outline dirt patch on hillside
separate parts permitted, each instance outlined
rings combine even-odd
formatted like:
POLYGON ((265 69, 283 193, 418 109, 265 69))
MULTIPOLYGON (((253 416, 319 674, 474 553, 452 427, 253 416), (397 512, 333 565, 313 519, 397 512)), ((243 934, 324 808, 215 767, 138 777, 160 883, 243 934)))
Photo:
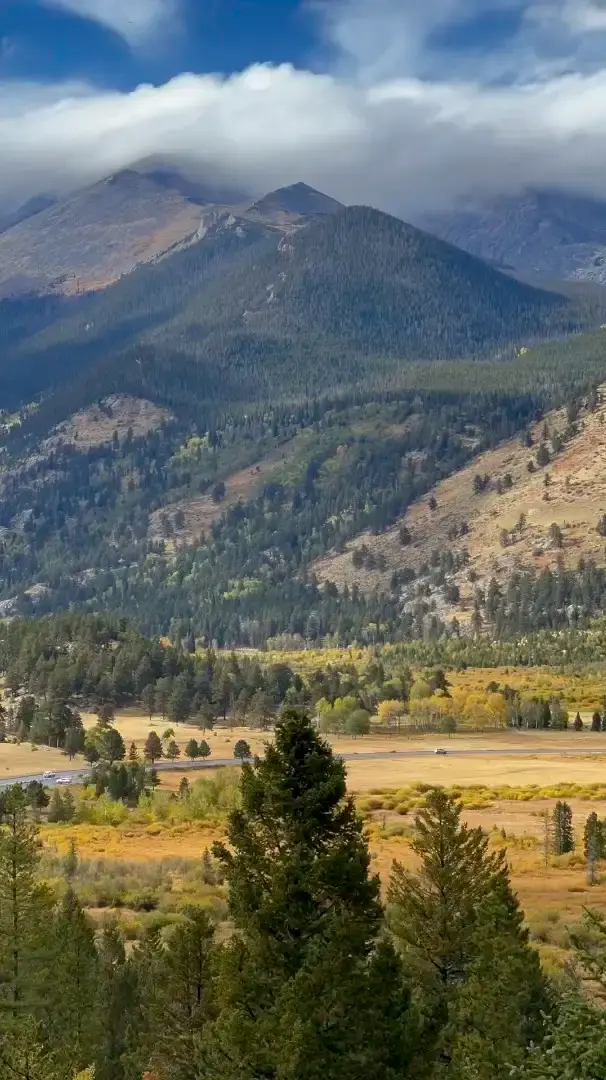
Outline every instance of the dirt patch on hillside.
POLYGON ((214 521, 218 519, 230 508, 240 502, 245 503, 256 497, 268 481, 273 478, 287 461, 291 450, 281 447, 258 462, 234 472, 224 480, 225 490, 222 496, 214 497, 212 491, 196 497, 179 500, 155 511, 150 517, 149 536, 154 539, 169 539, 168 546, 178 548, 199 541, 209 529, 214 521))
POLYGON ((86 450, 112 441, 116 431, 119 439, 125 438, 130 428, 133 437, 139 437, 147 434, 173 418, 171 413, 147 400, 123 395, 114 395, 104 399, 101 403, 77 413, 56 428, 53 434, 43 445, 43 449, 47 451, 52 449, 60 443, 74 443, 79 449, 86 450))

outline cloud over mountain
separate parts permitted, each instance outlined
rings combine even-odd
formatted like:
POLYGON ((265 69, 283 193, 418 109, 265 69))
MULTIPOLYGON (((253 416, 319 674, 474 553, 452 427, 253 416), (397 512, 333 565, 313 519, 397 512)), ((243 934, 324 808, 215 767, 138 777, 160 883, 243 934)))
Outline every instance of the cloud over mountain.
MULTIPOLYGON (((602 0, 491 0, 413 0, 333 0, 315 5, 331 57, 324 72, 261 64, 229 76, 184 74, 158 86, 144 85, 130 92, 105 91, 81 83, 59 86, 14 82, 0 86, 0 143, 3 148, 0 200, 7 205, 42 190, 65 191, 105 175, 154 153, 184 155, 197 160, 204 175, 260 193, 301 178, 344 201, 371 203, 400 215, 442 206, 468 191, 513 191, 525 185, 557 184, 606 196, 606 8, 602 0), (499 34, 491 23, 498 16, 499 34)), ((51 0, 89 14, 132 38, 165 6, 165 0, 51 0)))

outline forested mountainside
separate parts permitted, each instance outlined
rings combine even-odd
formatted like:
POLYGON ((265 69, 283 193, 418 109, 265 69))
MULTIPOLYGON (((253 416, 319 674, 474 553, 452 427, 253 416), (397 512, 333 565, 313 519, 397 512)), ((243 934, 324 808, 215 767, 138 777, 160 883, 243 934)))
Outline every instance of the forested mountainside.
POLYGON ((5 301, 1 386, 7 402, 23 400, 53 385, 61 387, 61 401, 65 401, 65 382, 78 377, 75 388, 81 395, 75 407, 117 390, 131 393, 147 379, 146 396, 173 394, 168 404, 246 403, 273 398, 276 384, 294 398, 399 371, 404 362, 421 358, 452 358, 506 351, 526 341, 574 332, 604 315, 562 295, 529 287, 492 269, 482 262, 392 217, 363 207, 345 208, 282 238, 271 225, 250 221, 244 227, 228 217, 198 243, 151 266, 141 268, 99 294, 52 309, 33 299, 32 326, 28 327, 24 305, 5 301))
MULTIPOLYGON (((279 633, 297 634, 315 641, 402 639, 443 628, 430 607, 409 610, 396 585, 370 593, 357 587, 341 594, 334 583, 316 580, 315 563, 368 529, 381 531, 396 522, 409 506, 478 454, 537 421, 547 408, 579 398, 604 378, 603 332, 562 336, 596 320, 602 299, 586 303, 515 281, 476 259, 398 220, 366 208, 328 209, 319 221, 284 232, 293 205, 279 192, 258 209, 265 220, 242 225, 223 219, 198 243, 137 271, 92 297, 7 300, 0 308, 4 444, 0 491, 0 598, 2 614, 52 612, 74 605, 132 615, 146 632, 167 631, 175 620, 186 621, 199 639, 224 645, 259 645, 279 633), (549 336, 552 342, 529 350, 522 342, 549 336)), ((294 195, 315 214, 319 195, 307 189, 294 195)))
MULTIPOLYGON (((409 372, 410 385, 321 396, 296 405, 264 402, 245 411, 227 410, 208 426, 119 395, 81 412, 32 452, 7 463, 2 477, 0 593, 3 614, 53 612, 73 605, 130 616, 147 632, 168 632, 177 620, 207 644, 260 646, 277 634, 292 634, 316 642, 331 638, 340 642, 392 640, 442 633, 447 627, 427 595, 414 604, 405 602, 398 576, 376 591, 356 587, 343 590, 316 576, 315 563, 331 551, 341 551, 365 530, 380 532, 395 523, 412 503, 487 448, 536 423, 550 404, 577 399, 579 409, 587 409, 590 398, 579 398, 579 386, 589 387, 603 371, 603 333, 530 351, 512 362, 420 365, 409 372), (492 392, 481 390, 492 379, 492 392)), ((583 607, 582 619, 600 609, 583 607)))

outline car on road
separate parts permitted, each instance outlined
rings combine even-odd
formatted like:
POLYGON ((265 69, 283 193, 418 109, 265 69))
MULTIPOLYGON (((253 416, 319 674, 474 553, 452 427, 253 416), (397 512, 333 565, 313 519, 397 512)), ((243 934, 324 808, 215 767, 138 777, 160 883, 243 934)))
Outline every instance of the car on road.
POLYGON ((46 780, 55 779, 56 775, 56 772, 49 770, 50 771, 45 771, 42 775, 43 780, 46 780))
POLYGON ((72 785, 72 778, 69 776, 65 776, 57 778, 56 783, 58 785, 72 785))
POLYGON ((442 748, 436 748, 434 752, 437 755, 445 756, 448 752, 446 749, 442 748))

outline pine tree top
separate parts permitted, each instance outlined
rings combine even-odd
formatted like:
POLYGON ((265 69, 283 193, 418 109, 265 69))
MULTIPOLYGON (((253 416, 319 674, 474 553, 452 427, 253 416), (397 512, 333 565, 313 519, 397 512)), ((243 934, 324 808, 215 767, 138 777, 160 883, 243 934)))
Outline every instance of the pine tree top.
POLYGON ((346 796, 345 770, 342 762, 335 759, 329 745, 316 734, 306 713, 288 709, 277 726, 274 743, 267 747, 265 758, 243 766, 241 782, 242 806, 231 813, 228 831, 229 848, 216 844, 213 850, 223 866, 228 885, 231 916, 247 937, 270 932, 296 954, 311 926, 320 931, 327 919, 359 920, 363 939, 374 933, 381 920, 378 877, 369 876, 370 855, 352 800, 346 796))

